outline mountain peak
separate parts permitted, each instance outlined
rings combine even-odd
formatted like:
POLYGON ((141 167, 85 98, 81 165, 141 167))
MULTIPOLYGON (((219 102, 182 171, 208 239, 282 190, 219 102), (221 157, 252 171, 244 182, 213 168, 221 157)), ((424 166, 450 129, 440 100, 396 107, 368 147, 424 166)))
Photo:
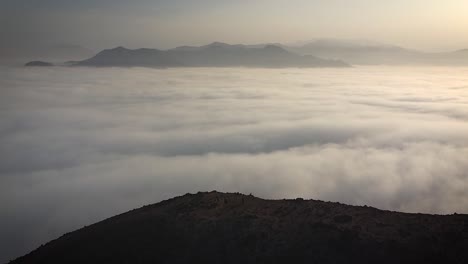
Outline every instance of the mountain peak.
POLYGON ((26 62, 25 66, 30 67, 47 67, 54 66, 54 64, 49 62, 39 61, 32 61, 27 63, 26 62))
POLYGON ((122 46, 117 46, 119 47, 116 47, 108 50, 113 51, 127 51, 131 49, 128 49, 122 46))
POLYGON ((227 47, 232 45, 226 43, 220 42, 214 41, 216 42, 213 42, 205 46, 212 47, 227 47))

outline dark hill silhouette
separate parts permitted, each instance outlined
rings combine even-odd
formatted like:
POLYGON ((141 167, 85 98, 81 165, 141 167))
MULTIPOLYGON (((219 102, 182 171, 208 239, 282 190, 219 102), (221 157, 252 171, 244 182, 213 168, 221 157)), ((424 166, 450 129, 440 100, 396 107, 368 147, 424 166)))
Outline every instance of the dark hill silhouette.
POLYGON ((13 264, 42 263, 215 263, 418 263, 468 263, 468 215, 450 215, 444 216, 390 212, 367 207, 361 207, 311 200, 264 200, 248 195, 211 192, 186 195, 130 211, 65 235, 12 262, 13 264))
POLYGON ((43 67, 47 67, 54 66, 54 64, 48 62, 38 61, 33 61, 26 63, 25 66, 30 67, 36 67, 38 66, 43 67))
POLYGON ((223 43, 215 42, 211 44, 199 47, 195 47, 185 46, 165 51, 154 49, 135 49, 135 50, 119 47, 102 51, 92 58, 82 61, 76 62, 74 66, 90 66, 105 67, 109 66, 122 67, 131 67, 135 66, 150 67, 258 67, 276 68, 289 67, 349 67, 349 65, 339 60, 328 60, 322 59, 312 56, 304 56, 295 54, 277 46, 272 45, 268 45, 261 47, 251 47, 243 45, 231 45, 223 43))
POLYGON ((133 50, 122 47, 116 47, 118 48, 103 50, 91 58, 83 61, 76 62, 75 65, 84 66, 96 66, 100 67, 113 66, 131 66, 154 67, 170 67, 179 66, 183 65, 179 63, 163 51, 155 49, 145 49, 145 48, 133 50))

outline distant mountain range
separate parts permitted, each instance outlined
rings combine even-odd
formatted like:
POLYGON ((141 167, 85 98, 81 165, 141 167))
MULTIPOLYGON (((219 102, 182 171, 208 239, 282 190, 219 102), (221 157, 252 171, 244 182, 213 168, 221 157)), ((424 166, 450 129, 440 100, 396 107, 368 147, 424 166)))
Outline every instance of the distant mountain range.
POLYGON ((402 47, 371 42, 349 41, 326 39, 320 39, 298 46, 281 46, 289 51, 304 55, 308 54, 312 54, 323 58, 343 60, 351 64, 360 65, 418 65, 463 66, 468 66, 468 49, 450 52, 446 52, 432 53, 402 48, 402 47))
POLYGON ((122 47, 104 50, 88 59, 77 61, 70 61, 65 65, 78 66, 111 67, 132 67, 136 66, 164 68, 169 67, 263 67, 272 68, 295 67, 347 67, 351 65, 423 65, 456 66, 468 66, 468 49, 450 52, 430 53, 407 49, 397 46, 368 42, 347 41, 328 39, 320 39, 301 45, 285 45, 277 43, 271 44, 245 45, 230 45, 225 43, 215 42, 211 44, 202 46, 183 46, 167 50, 149 49, 145 48, 137 49, 129 49, 122 47))
POLYGON ((400 213, 380 210, 369 207, 350 206, 337 203, 298 199, 292 200, 262 200, 251 195, 211 192, 186 195, 130 211, 65 235, 40 247, 34 251, 11 262, 11 264, 66 263, 213 263, 352 263, 412 263, 468 263, 468 215, 433 215, 400 213))
POLYGON ((129 49, 122 47, 104 50, 89 59, 72 63, 73 66, 120 67, 131 67, 135 66, 148 67, 262 67, 271 68, 294 67, 348 67, 349 65, 339 60, 327 60, 309 55, 299 55, 288 51, 281 47, 273 45, 265 45, 261 47, 251 47, 243 45, 232 45, 216 42, 205 46, 198 47, 184 46, 169 50, 147 49, 129 49))

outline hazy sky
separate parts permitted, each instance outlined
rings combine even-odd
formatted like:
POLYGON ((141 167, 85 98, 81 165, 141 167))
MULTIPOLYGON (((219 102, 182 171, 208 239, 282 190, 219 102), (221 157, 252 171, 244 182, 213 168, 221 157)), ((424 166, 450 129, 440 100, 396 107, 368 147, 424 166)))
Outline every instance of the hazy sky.
POLYGON ((162 1, 158 0, 136 0, 132 1, 114 0, 0 0, 0 35, 2 49, 40 43, 70 43, 79 44, 95 49, 121 45, 132 47, 146 47, 167 48, 184 44, 205 44, 216 40, 232 43, 290 42, 320 38, 365 39, 427 50, 444 50, 468 48, 468 0, 394 0, 390 1, 358 0, 204 0, 197 1, 181 0, 162 1))

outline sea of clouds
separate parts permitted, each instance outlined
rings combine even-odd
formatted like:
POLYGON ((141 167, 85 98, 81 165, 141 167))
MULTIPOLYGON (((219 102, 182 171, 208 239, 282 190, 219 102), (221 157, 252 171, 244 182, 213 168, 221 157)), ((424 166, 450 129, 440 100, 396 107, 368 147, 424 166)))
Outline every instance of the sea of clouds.
POLYGON ((357 67, 348 69, 182 69, 110 68, 106 69, 58 67, 48 68, 4 68, 0 69, 0 250, 0 263, 14 258, 64 233, 131 209, 190 192, 217 191, 250 193, 263 198, 311 198, 406 212, 443 213, 468 213, 468 68, 357 67))

